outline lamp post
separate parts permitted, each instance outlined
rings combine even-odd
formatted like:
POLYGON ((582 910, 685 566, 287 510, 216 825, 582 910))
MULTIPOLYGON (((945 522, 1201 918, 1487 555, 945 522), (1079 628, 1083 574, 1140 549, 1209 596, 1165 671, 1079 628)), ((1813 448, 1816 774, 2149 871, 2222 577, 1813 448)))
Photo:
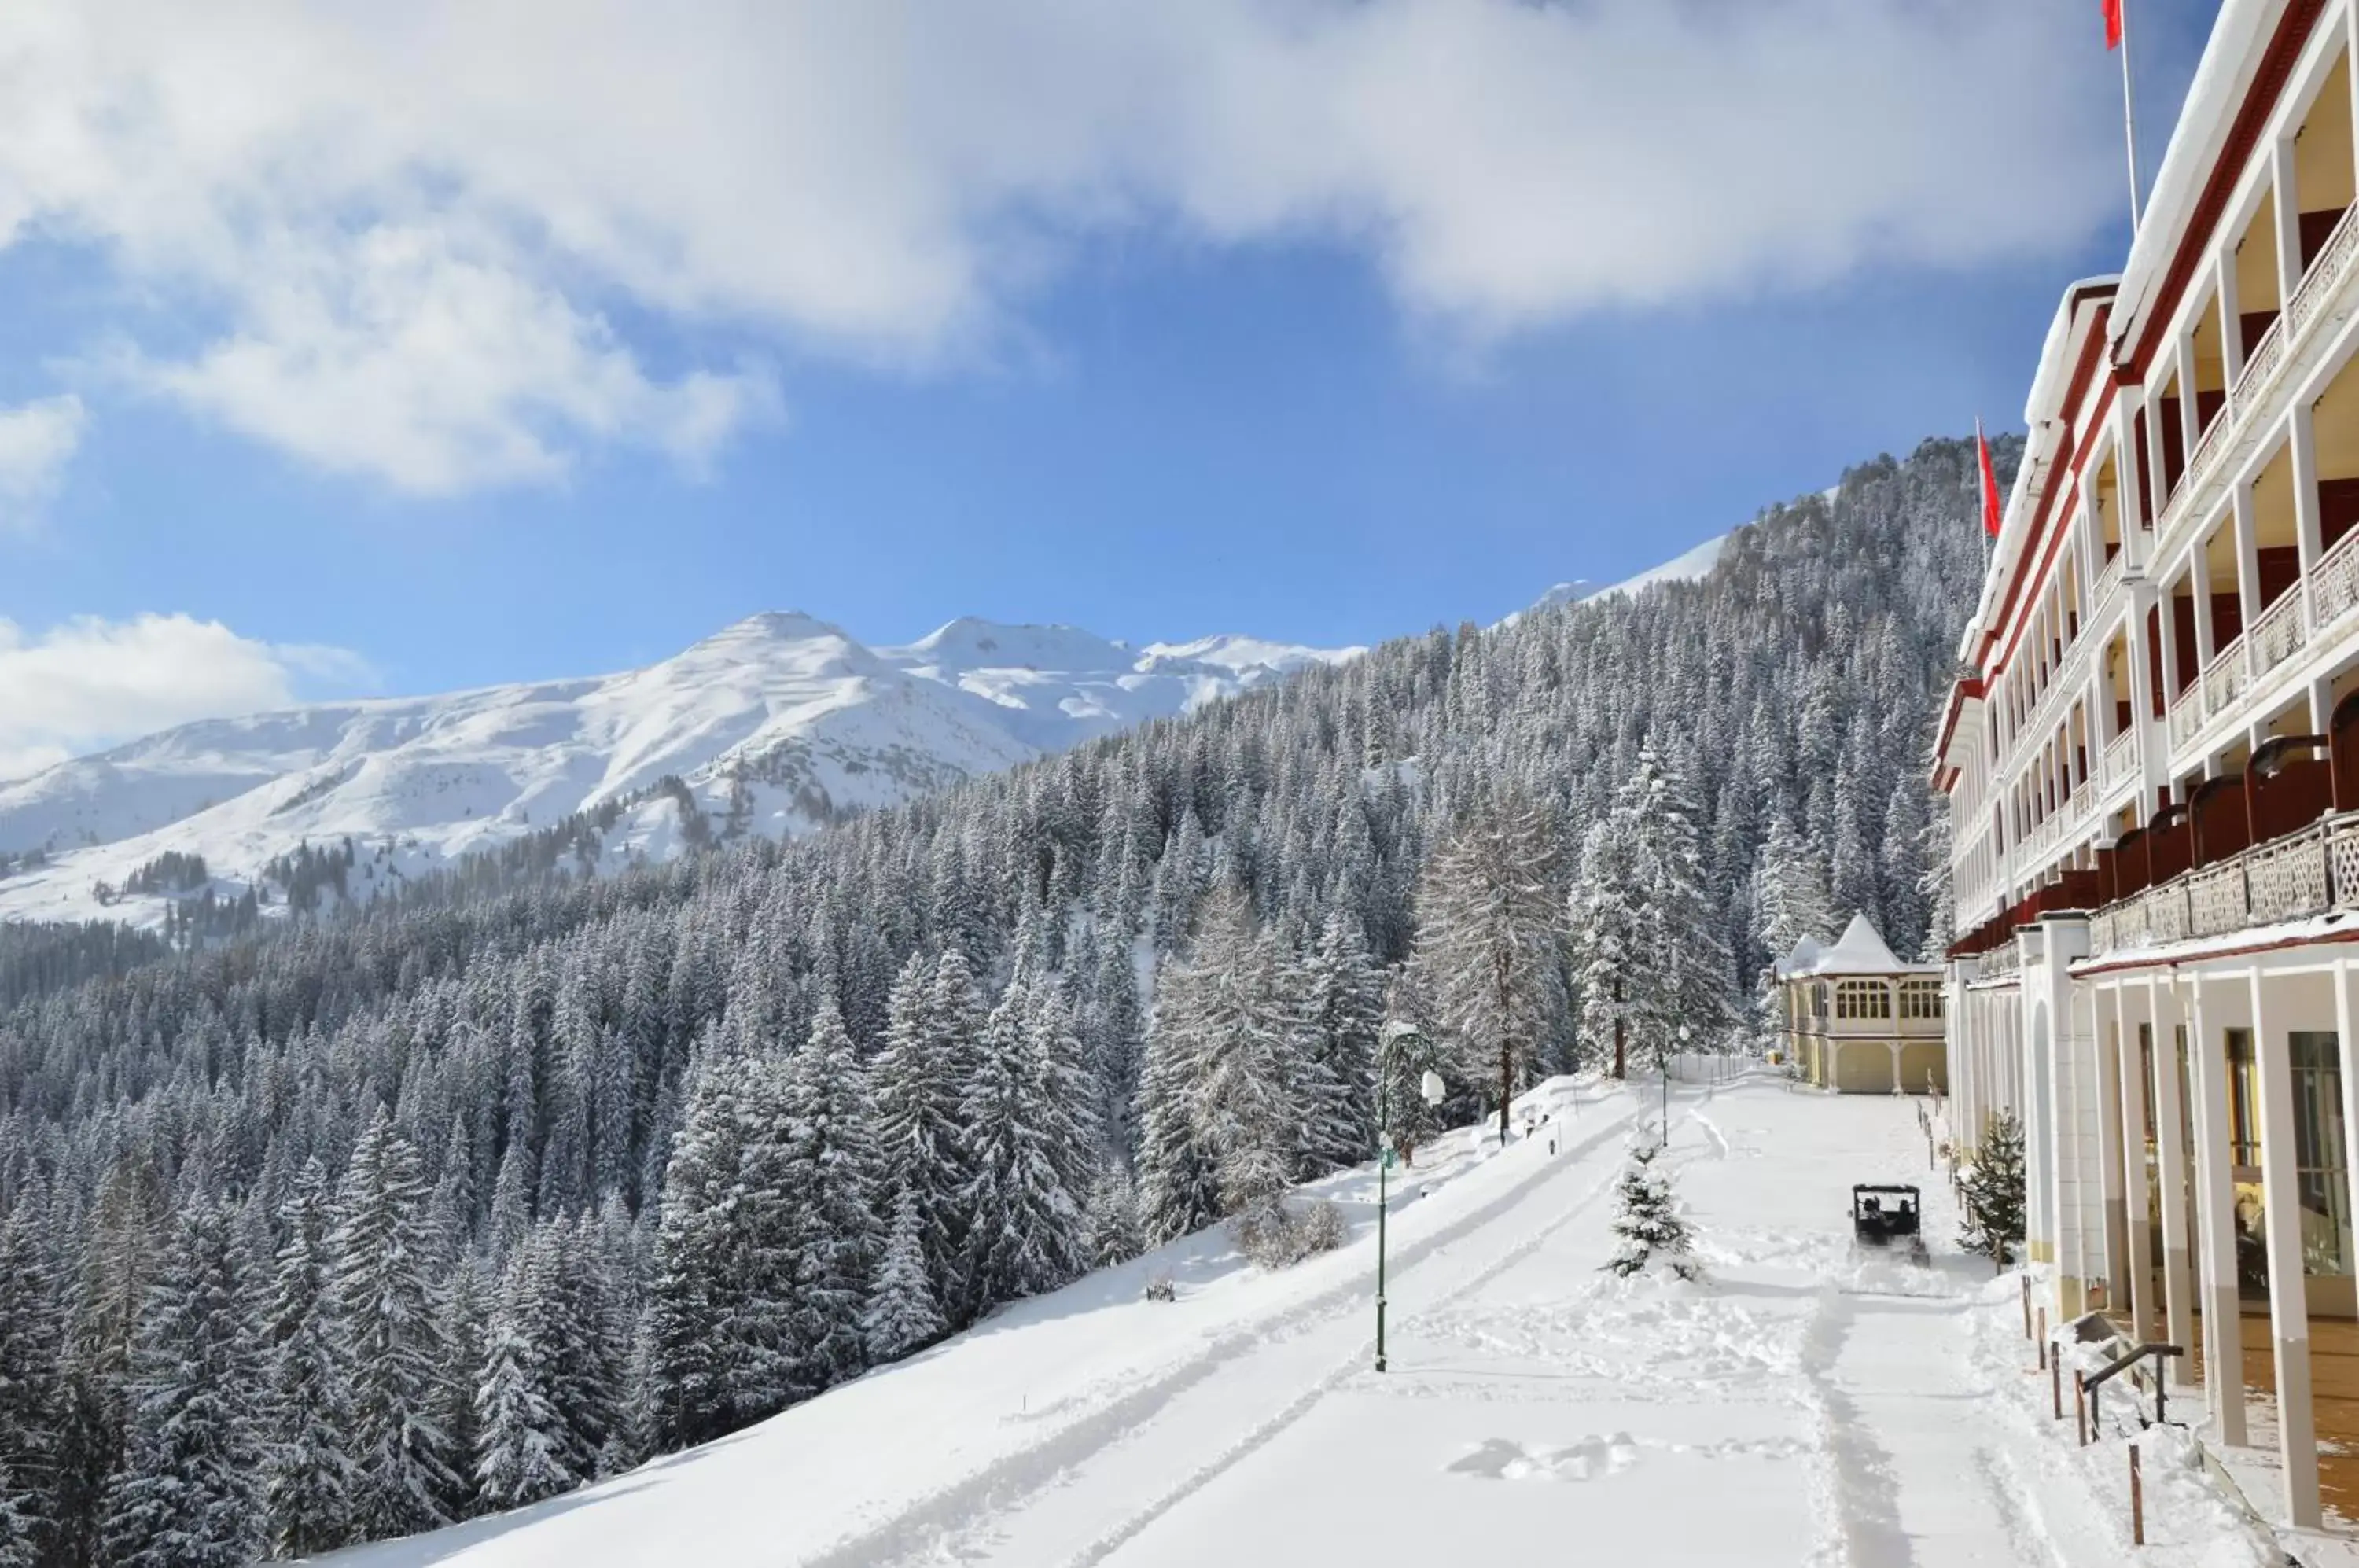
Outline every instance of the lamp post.
MULTIPOLYGON (((1658 1146, 1667 1148, 1669 1132, 1669 1092, 1670 1078, 1670 1060, 1667 1057, 1663 1064, 1662 1084, 1663 1106, 1658 1142, 1658 1146)), ((1684 1053, 1691 1034, 1690 1025, 1682 1024, 1678 1027, 1677 1036, 1680 1045, 1680 1053, 1684 1053)))
MULTIPOLYGON (((1390 1058, 1405 1040, 1422 1040, 1421 1032, 1406 1020, 1395 1019, 1385 1025, 1378 1064, 1379 1161, 1379 1189, 1375 1371, 1385 1372, 1388 1365, 1386 1351, 1386 1219, 1388 1212, 1388 1171, 1395 1154, 1389 1119, 1390 1058)), ((1446 1094, 1446 1086, 1438 1073, 1429 1069, 1422 1075, 1419 1093, 1430 1106, 1438 1106, 1446 1094)))

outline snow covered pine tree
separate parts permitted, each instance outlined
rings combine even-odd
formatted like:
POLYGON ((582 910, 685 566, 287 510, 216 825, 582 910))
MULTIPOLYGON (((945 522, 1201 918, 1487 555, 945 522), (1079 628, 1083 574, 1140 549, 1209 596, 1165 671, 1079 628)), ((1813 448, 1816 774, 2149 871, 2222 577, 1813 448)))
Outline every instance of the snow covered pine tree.
POLYGON ((1630 1162, 1616 1187, 1616 1213, 1611 1227, 1617 1239, 1616 1252, 1604 1267, 1618 1276, 1626 1277, 1645 1271, 1658 1259, 1667 1264, 1680 1279, 1692 1280, 1701 1277, 1701 1269, 1691 1257, 1691 1232, 1680 1213, 1668 1170, 1658 1164, 1665 1149, 1661 1143, 1643 1140, 1630 1150, 1630 1162))

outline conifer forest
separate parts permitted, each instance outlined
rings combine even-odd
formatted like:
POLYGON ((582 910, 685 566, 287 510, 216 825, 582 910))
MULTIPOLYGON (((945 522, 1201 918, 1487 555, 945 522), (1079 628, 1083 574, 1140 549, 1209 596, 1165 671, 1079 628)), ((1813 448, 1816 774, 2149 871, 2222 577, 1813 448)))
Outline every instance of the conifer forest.
POLYGON ((1494 1116, 1535 1075, 1583 1066, 1642 1074, 1669 1051, 1747 1049, 1771 959, 1859 909, 1905 954, 1943 946, 1947 831, 1926 785, 1928 727, 1982 573, 1973 443, 1936 440, 1740 528, 1708 577, 1398 639, 1360 657, 783 844, 710 822, 679 858, 583 878, 558 854, 450 874, 363 906, 332 896, 226 928, 0 927, 0 1568, 212 1565, 309 1554, 531 1502, 756 1422, 1027 1297, 1224 1218, 1266 1213, 1293 1183, 1373 1157, 1382 1077, 1399 1140, 1494 1116), (1386 1019, 1414 1023, 1413 1047, 1379 1058, 1386 1019), (1431 1066, 1451 1097, 1430 1112, 1414 1088, 1431 1066))

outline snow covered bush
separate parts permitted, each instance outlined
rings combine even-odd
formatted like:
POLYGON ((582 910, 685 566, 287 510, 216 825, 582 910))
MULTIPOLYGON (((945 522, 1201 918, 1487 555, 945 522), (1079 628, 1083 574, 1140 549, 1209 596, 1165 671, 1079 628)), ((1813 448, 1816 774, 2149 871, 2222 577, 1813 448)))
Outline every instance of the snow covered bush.
POLYGON ((1241 1214, 1232 1223, 1232 1233, 1242 1252, 1257 1266, 1268 1270, 1288 1267, 1316 1253, 1333 1249, 1344 1240, 1345 1229, 1340 1211, 1333 1203, 1321 1201, 1290 1210, 1281 1203, 1258 1205, 1241 1214))
POLYGON ((1176 1301, 1176 1285, 1169 1274, 1158 1274, 1149 1279, 1144 1291, 1145 1299, 1151 1301, 1176 1301))
POLYGON ((1644 1272, 1659 1258, 1682 1280, 1700 1278, 1701 1268, 1691 1259, 1691 1231, 1680 1214, 1668 1171, 1655 1164, 1661 1152, 1661 1145, 1643 1143, 1632 1149, 1631 1161, 1616 1189, 1617 1211, 1611 1228, 1619 1241, 1615 1253, 1604 1267, 1620 1277, 1644 1272))

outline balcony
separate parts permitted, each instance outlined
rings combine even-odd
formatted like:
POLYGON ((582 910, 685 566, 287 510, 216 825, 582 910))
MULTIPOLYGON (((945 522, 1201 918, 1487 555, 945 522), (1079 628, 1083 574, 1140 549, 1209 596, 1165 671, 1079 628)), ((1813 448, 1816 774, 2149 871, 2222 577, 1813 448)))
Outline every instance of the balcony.
POLYGON ((2236 932, 2342 909, 2359 909, 2359 812, 2344 812, 2124 898, 2101 909, 2092 920, 2092 955, 2236 932))
POLYGON ((2010 939, 1983 954, 1977 977, 1986 979, 2005 978, 2017 975, 2020 969, 2020 939, 2010 939))
POLYGON ((2135 727, 2126 728, 2107 744, 2104 757, 2104 786, 2109 792, 2136 777, 2138 769, 2138 756, 2135 727))
POLYGON ((2262 612, 2246 641, 2251 649, 2252 676, 2256 681, 2279 667, 2307 644, 2309 628, 2304 596, 2298 583, 2262 612))
POLYGON ((2354 258, 2359 256, 2359 203, 2343 216, 2311 263, 2286 309, 2250 349, 2225 408, 2213 419, 2191 453, 2181 479, 2157 517, 2155 560, 2167 559, 2178 546, 2180 530, 2199 513, 2198 498, 2222 468, 2248 456, 2284 409, 2267 408, 2286 388, 2288 368, 2322 335, 2318 330, 2354 271, 2354 258))
POLYGON ((2335 631, 2359 608, 2359 528, 2354 528, 2325 552, 2307 577, 2291 583, 2257 618, 2249 635, 2239 637, 2217 653, 2199 681, 2182 690, 2169 710, 2168 734, 2174 755, 2188 749, 2211 724, 2235 711, 2248 692, 2309 647, 2335 631))

